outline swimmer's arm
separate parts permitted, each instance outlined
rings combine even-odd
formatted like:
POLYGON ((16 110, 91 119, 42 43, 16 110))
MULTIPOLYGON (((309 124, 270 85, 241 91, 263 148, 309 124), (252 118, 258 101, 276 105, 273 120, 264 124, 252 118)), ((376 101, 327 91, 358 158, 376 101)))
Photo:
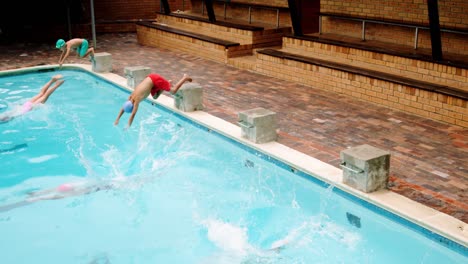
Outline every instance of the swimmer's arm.
POLYGON ((128 126, 129 128, 132 124, 134 118, 138 110, 139 104, 140 103, 135 104, 134 102, 134 107, 128 122, 128 126))
POLYGON ((124 112, 123 108, 121 108, 121 109, 116 120, 115 119, 114 125, 118 125, 120 119, 124 112))
POLYGON ((187 74, 183 74, 185 75, 172 87, 171 86, 170 93, 172 94, 176 94, 183 84, 188 81, 191 82, 192 80, 187 74))
POLYGON ((0 123, 5 123, 11 121, 14 117, 15 116, 11 116, 5 115, 6 116, 1 116, 0 119, 0 123))
POLYGON ((134 118, 138 110, 139 104, 140 103, 134 103, 134 107, 128 122, 128 126, 129 128, 132 124, 134 118))
POLYGON ((70 51, 70 49, 67 44, 67 49, 65 53, 62 52, 63 57, 62 59, 62 55, 60 60, 59 62, 59 65, 62 66, 62 65, 65 60, 69 55, 70 51))
POLYGON ((61 199, 65 197, 67 197, 66 196, 55 193, 45 193, 47 194, 36 195, 28 197, 25 201, 30 202, 34 202, 44 200, 52 200, 61 199))
POLYGON ((61 53, 58 64, 61 66, 62 59, 65 53, 62 49, 61 53))

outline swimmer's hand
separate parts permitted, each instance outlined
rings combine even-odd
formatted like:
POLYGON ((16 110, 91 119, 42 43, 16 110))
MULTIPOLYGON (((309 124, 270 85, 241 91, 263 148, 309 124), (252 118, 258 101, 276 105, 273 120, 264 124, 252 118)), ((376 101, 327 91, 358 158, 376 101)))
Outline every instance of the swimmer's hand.
POLYGON ((184 81, 192 82, 192 78, 190 77, 186 74, 184 74, 183 77, 184 81))
POLYGON ((119 124, 119 120, 116 120, 114 123, 114 125, 118 125, 119 124))

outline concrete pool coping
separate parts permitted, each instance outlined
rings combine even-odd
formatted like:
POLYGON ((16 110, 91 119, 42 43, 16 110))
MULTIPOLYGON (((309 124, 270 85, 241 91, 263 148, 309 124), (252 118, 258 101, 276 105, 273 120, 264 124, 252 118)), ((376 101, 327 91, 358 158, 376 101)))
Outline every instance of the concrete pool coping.
MULTIPOLYGON (((241 127, 228 122, 202 111, 188 112, 182 112, 175 108, 173 98, 162 94, 156 101, 151 98, 147 99, 186 118, 204 126, 220 134, 252 148, 307 174, 315 176, 316 178, 345 192, 353 195, 376 206, 384 209, 411 222, 423 227, 433 232, 449 239, 465 247, 468 247, 468 224, 444 213, 436 210, 388 190, 383 190, 372 193, 364 193, 348 186, 342 183, 342 170, 333 166, 276 142, 272 142, 261 144, 256 144, 241 137, 241 127)), ((127 86, 127 79, 114 73, 97 73, 92 71, 91 65, 75 64, 65 64, 62 69, 82 69, 107 81, 114 84, 127 91, 131 92, 133 89, 127 86)), ((20 73, 44 69, 56 68, 58 65, 43 65, 45 66, 30 67, 4 71, 0 72, 0 76, 5 74, 20 73)))

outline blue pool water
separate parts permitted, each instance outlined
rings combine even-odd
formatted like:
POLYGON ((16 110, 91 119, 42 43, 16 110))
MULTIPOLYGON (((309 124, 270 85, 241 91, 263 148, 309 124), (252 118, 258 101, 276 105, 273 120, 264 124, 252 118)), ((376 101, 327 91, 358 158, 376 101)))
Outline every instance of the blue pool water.
MULTIPOLYGON (((335 189, 271 162, 261 154, 249 151, 235 143, 148 102, 143 103, 130 129, 124 130, 129 115, 123 115, 119 126, 112 125, 128 93, 87 73, 73 70, 61 70, 66 81, 49 99, 45 105, 5 123, 0 123, 0 263, 438 263, 468 263, 466 248, 452 242, 438 243, 438 236, 403 225, 388 213, 381 214, 365 207, 356 199, 346 199, 335 189), (55 189, 66 182, 83 193, 64 198, 55 189)), ((0 77, 0 118, 37 93, 42 85, 57 72, 52 71, 0 77)))

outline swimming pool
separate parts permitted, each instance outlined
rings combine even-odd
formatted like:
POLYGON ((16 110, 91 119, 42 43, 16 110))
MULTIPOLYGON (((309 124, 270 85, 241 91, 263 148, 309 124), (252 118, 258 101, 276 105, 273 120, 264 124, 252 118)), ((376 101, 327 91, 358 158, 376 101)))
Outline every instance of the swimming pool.
MULTIPOLYGON (((153 106, 149 101, 142 105, 131 129, 124 130, 128 115, 122 117, 120 126, 112 126, 120 107, 128 96, 127 92, 91 74, 77 70, 61 70, 67 81, 53 94, 45 105, 0 126, 0 161, 2 165, 0 183, 0 254, 3 263, 283 263, 467 263, 466 248, 348 194, 335 187, 296 170, 282 162, 160 106, 153 106), (82 184, 90 193, 57 199, 50 199, 39 191, 52 189, 64 183, 82 184), (23 202, 33 196, 45 199, 23 202)), ((58 72, 45 70, 40 72, 0 76, 0 114, 6 112, 36 93, 42 84, 58 72)))

